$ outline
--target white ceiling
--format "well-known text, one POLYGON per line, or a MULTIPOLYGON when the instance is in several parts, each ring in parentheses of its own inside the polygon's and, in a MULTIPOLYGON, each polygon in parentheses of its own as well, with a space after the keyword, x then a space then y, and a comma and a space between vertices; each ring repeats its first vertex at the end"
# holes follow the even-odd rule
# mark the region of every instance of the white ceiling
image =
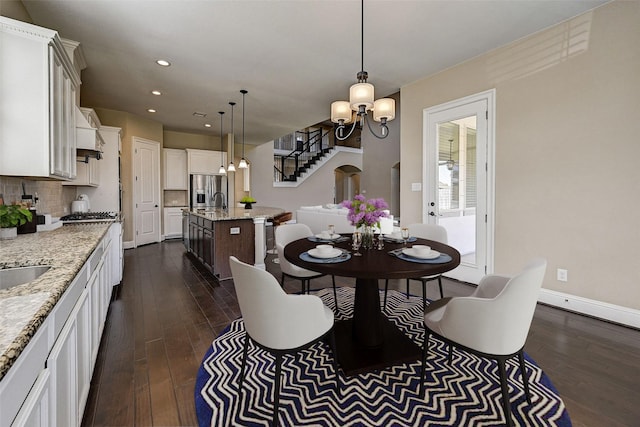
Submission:
MULTIPOLYGON (((219 111, 225 111, 225 133, 230 130, 230 101, 237 102, 234 118, 237 136, 241 133, 241 89, 246 89, 246 144, 261 143, 328 119, 331 101, 348 98, 348 89, 360 68, 360 0, 22 0, 35 24, 57 30, 62 37, 80 42, 88 65, 82 76, 82 105, 125 111, 161 122, 166 129, 218 135, 220 131, 219 111), (159 57, 169 60, 173 66, 164 69, 154 63, 159 57), (206 119, 193 117, 195 111, 207 113, 206 119), (160 97, 149 94, 154 88, 164 92, 160 97), (214 125, 209 130, 203 127, 205 121, 214 125), (147 108, 155 108, 157 113, 147 113, 147 108)), ((364 8, 364 66, 379 98, 396 92, 403 86, 601 5, 608 0, 460 0, 366 0, 364 8)))

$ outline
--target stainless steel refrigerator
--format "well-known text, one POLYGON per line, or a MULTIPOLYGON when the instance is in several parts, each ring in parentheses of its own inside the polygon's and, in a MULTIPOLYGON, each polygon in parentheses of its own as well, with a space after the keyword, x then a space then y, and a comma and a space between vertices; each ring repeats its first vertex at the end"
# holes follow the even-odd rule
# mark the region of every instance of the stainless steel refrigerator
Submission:
POLYGON ((227 197, 228 191, 227 177, 224 175, 200 175, 192 174, 190 177, 190 209, 212 209, 216 208, 223 209, 227 209, 228 199, 227 197))

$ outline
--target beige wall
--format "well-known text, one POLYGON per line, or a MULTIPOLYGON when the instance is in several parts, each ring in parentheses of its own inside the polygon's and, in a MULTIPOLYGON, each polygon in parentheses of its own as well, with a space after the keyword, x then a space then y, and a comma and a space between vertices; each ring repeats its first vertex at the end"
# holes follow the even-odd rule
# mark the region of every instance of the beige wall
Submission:
MULTIPOLYGON (((400 161, 400 132, 401 122, 400 93, 396 93, 390 97, 396 100, 396 119, 388 123, 389 131, 388 137, 384 139, 379 139, 374 136, 367 130, 362 133, 363 163, 365 165, 360 176, 361 192, 368 198, 384 198, 390 205, 392 198, 392 192, 395 188, 392 184, 392 170, 396 164, 400 161)), ((372 121, 372 126, 378 135, 380 135, 378 122, 372 121)), ((391 212, 397 217, 400 213, 396 211, 391 212)))
POLYGON ((189 148, 194 149, 211 150, 220 151, 220 136, 195 134, 164 130, 164 148, 184 149, 189 148))
POLYGON ((634 309, 640 309, 640 270, 637 265, 640 254, 640 227, 638 223, 640 176, 639 112, 640 106, 640 2, 615 1, 582 16, 438 74, 401 88, 403 119, 401 126, 401 208, 404 221, 420 221, 422 193, 410 191, 410 183, 422 181, 422 112, 426 108, 492 88, 496 88, 496 188, 495 271, 507 273, 515 272, 530 258, 540 253, 550 261, 544 283, 545 288, 634 309), (568 282, 562 283, 555 280, 556 268, 568 269, 568 282), (567 40, 574 44, 567 49, 567 40))

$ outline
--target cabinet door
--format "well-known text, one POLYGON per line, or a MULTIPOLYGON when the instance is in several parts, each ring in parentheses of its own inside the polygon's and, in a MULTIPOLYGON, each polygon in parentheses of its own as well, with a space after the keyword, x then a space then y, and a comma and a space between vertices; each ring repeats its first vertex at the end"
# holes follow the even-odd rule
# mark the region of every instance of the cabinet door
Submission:
MULTIPOLYGON (((77 350, 77 325, 74 318, 70 317, 58 338, 49 356, 47 365, 51 372, 51 379, 50 408, 52 413, 52 417, 56 426, 75 426, 79 425, 78 418, 77 381, 76 374, 77 360, 76 362, 77 350)), ((72 311, 72 316, 76 315, 72 311)))
POLYGON ((203 248, 202 259, 203 263, 208 269, 212 270, 212 264, 213 254, 212 249, 213 235, 212 230, 207 228, 203 228, 203 248))
POLYGON ((77 363, 76 374, 76 385, 78 404, 77 410, 78 412, 78 420, 82 419, 85 406, 89 392, 92 373, 93 371, 93 365, 91 357, 91 324, 90 319, 91 311, 91 307, 89 295, 89 289, 85 288, 78 302, 78 308, 76 314, 76 329, 77 333, 76 340, 76 359, 77 363))
POLYGON ((188 190, 187 167, 187 152, 184 150, 168 149, 164 149, 164 190, 188 190))
POLYGON ((164 233, 165 239, 174 238, 182 238, 182 212, 181 208, 164 208, 164 233))
POLYGON ((49 407, 50 401, 50 369, 44 369, 39 375, 21 409, 11 427, 21 427, 25 426, 34 427, 47 427, 52 425, 49 407))
POLYGON ((49 49, 50 65, 50 101, 51 105, 50 114, 50 150, 51 174, 72 179, 76 175, 75 152, 76 147, 75 140, 75 109, 73 108, 75 100, 75 88, 70 76, 64 67, 61 60, 51 45, 49 49))
POLYGON ((192 150, 188 150, 188 170, 189 174, 218 174, 218 171, 221 164, 225 164, 226 158, 226 153, 218 151, 200 150, 192 150))

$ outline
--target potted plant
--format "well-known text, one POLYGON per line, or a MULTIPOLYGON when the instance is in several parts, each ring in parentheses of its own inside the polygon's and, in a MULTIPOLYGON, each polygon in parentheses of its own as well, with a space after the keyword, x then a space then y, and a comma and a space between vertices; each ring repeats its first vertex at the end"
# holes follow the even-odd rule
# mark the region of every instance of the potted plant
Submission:
POLYGON ((11 239, 15 238, 17 235, 17 227, 24 224, 32 219, 32 214, 30 210, 19 205, 0 205, 0 240, 11 239))
POLYGON ((250 196, 244 196, 240 201, 240 203, 244 203, 245 204, 244 208, 247 209, 252 209, 252 204, 255 203, 256 203, 256 199, 250 196))

